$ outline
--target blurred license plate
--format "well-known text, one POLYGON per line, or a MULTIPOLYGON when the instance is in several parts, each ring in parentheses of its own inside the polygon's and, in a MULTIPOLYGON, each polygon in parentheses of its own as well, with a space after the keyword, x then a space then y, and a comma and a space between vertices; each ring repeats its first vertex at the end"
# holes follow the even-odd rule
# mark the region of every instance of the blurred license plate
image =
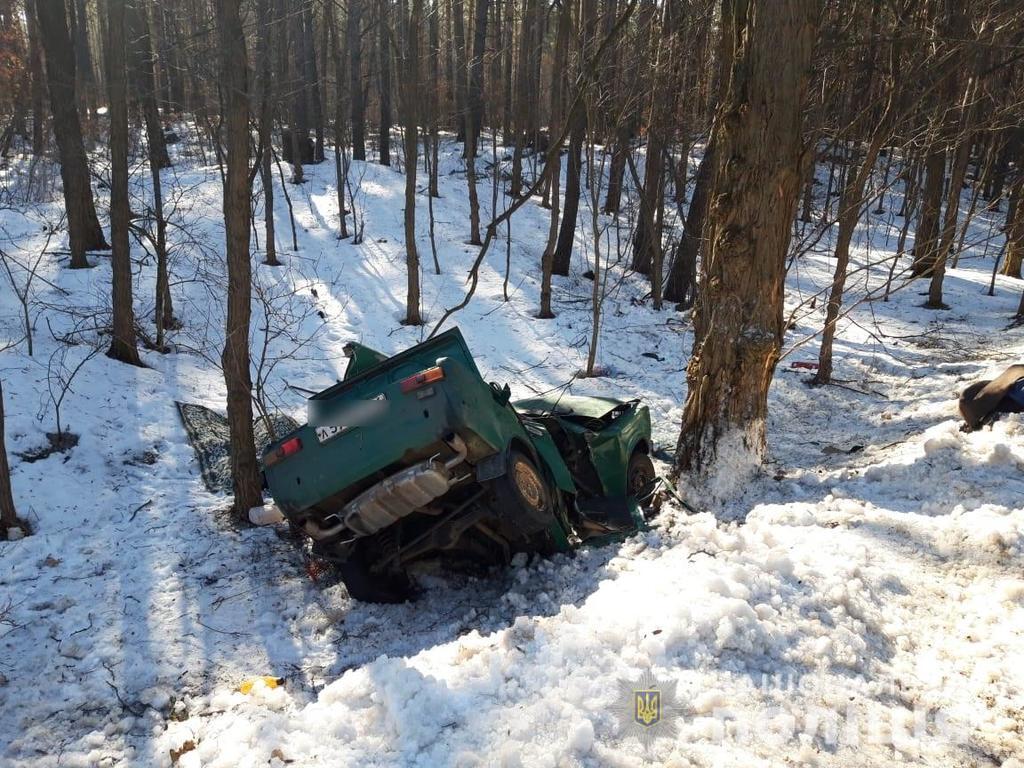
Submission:
POLYGON ((324 443, 348 431, 349 427, 341 426, 322 426, 316 428, 316 435, 319 442, 324 443))

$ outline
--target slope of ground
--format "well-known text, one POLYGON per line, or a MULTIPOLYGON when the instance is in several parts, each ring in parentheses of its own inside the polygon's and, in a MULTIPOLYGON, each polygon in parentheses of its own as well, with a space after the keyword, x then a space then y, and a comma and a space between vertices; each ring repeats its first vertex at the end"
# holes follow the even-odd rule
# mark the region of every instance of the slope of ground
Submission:
MULTIPOLYGON (((854 310, 841 324, 836 363, 843 387, 808 388, 790 361, 815 357, 816 341, 798 348, 781 364, 771 396, 773 468, 724 507, 693 496, 696 514, 668 507, 650 529, 618 544, 528 563, 484 577, 421 573, 426 595, 413 605, 375 606, 352 603, 341 586, 321 591, 306 578, 292 544, 279 531, 235 527, 223 512, 227 499, 207 494, 174 408, 175 400, 223 408, 223 381, 215 365, 222 337, 224 271, 218 170, 182 156, 165 180, 173 189, 175 301, 183 325, 174 355, 144 354, 147 369, 128 368, 97 354, 84 362, 61 406, 62 422, 81 438, 75 448, 32 463, 16 456, 42 447, 54 426, 54 372, 73 370, 89 353, 89 344, 66 348, 53 339, 79 328, 83 342, 108 310, 109 261, 76 273, 47 258, 40 273, 34 357, 21 345, 2 354, 15 496, 37 533, 22 541, 0 544, 0 761, 10 766, 141 765, 221 766, 462 765, 541 766, 822 764, 1010 765, 1024 750, 1024 475, 1024 419, 1012 416, 981 432, 959 433, 954 398, 967 382, 996 373, 1020 354, 1021 330, 1005 330, 1021 285, 999 278, 995 297, 986 297, 997 214, 979 214, 970 236, 980 241, 947 276, 947 312, 926 311, 916 284, 854 310), (647 672, 675 691, 675 731, 643 748, 620 720, 630 701, 620 688, 647 672), (238 684, 257 675, 283 676, 285 686, 239 694, 238 684)), ((657 445, 670 451, 677 437, 691 336, 686 314, 652 311, 639 278, 612 270, 598 359, 604 376, 580 380, 590 327, 587 235, 581 226, 572 275, 555 281, 555 321, 534 320, 547 212, 530 203, 513 219, 507 301, 503 301, 507 241, 500 239, 484 265, 475 301, 456 318, 485 373, 521 394, 555 389, 642 398, 651 408, 657 445)), ((331 383, 345 367, 340 345, 351 338, 390 353, 420 340, 427 330, 400 326, 405 292, 401 175, 385 167, 355 165, 366 240, 359 245, 337 240, 332 165, 325 162, 293 196, 299 250, 289 250, 285 201, 277 194, 281 268, 258 268, 254 350, 266 374, 268 404, 302 418, 303 397, 286 384, 315 388, 331 383)), ((460 299, 475 248, 464 244, 469 218, 455 150, 447 153, 436 210, 440 277, 432 274, 424 197, 418 201, 427 324, 460 299)), ((53 205, 1 213, 6 247, 26 257, 45 242, 44 222, 58 219, 53 205)), ((786 301, 794 309, 828 284, 828 237, 791 269, 786 301)), ((860 235, 856 255, 861 263, 890 256, 897 230, 877 221, 860 235)), ((150 315, 154 265, 145 259, 136 269, 139 318, 150 315)), ((822 313, 803 304, 786 341, 791 346, 817 331, 822 313)), ((879 288, 889 267, 882 262, 856 277, 855 295, 879 288)), ((5 334, 17 339, 19 307, 8 289, 2 303, 5 334)), ((604 218, 614 261, 616 226, 604 218)), ((489 208, 489 180, 480 195, 489 208)))

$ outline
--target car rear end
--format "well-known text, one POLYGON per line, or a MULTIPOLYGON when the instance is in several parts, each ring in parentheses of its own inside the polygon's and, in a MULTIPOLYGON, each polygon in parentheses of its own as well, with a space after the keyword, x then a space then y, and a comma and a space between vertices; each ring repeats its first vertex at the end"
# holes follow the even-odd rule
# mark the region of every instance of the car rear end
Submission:
POLYGON ((496 401, 494 391, 483 381, 458 330, 453 330, 397 355, 312 397, 309 402, 310 422, 269 446, 263 457, 267 487, 284 514, 316 540, 368 536, 445 495, 451 487, 473 475, 473 463, 499 452, 510 429, 519 428, 513 411, 496 401))

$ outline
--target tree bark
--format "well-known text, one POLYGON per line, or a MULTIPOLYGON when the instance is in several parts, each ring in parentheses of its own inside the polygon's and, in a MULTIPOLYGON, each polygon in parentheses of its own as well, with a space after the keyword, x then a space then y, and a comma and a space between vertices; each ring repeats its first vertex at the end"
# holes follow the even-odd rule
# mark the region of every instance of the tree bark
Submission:
POLYGON ((263 504, 253 433, 252 387, 249 354, 249 341, 251 310, 251 267, 249 250, 250 208, 250 192, 248 160, 249 137, 248 66, 245 36, 240 13, 240 0, 216 0, 216 11, 220 42, 220 79, 224 91, 227 153, 223 208, 225 224, 228 277, 227 317, 225 343, 221 359, 227 391, 227 404, 235 512, 244 518, 249 509, 263 504))
POLYGON ((275 102, 274 78, 272 68, 274 41, 271 34, 279 24, 279 18, 274 11, 278 8, 269 0, 259 0, 257 4, 257 16, 260 21, 257 40, 257 56, 260 62, 259 75, 259 141, 263 151, 260 160, 260 174, 264 205, 264 263, 270 266, 279 266, 276 248, 276 230, 274 206, 274 184, 272 164, 273 146, 272 132, 275 102))
MULTIPOLYGON (((304 58, 303 64, 304 88, 312 118, 315 141, 314 146, 313 163, 319 163, 324 160, 325 139, 324 106, 321 96, 321 73, 317 65, 315 22, 312 2, 303 2, 302 25, 304 40, 303 48, 304 58)), ((328 10, 331 4, 327 4, 328 10)))
POLYGON ((925 157, 925 179, 921 192, 921 208, 914 238, 912 273, 915 277, 930 275, 937 259, 939 237, 939 221, 945 176, 946 155, 944 146, 933 146, 925 157))
MULTIPOLYGON (((582 151, 587 125, 586 110, 576 109, 570 115, 571 124, 566 165, 566 181, 563 214, 552 265, 553 275, 568 276, 574 246, 581 189, 582 151)), ((585 23, 581 25, 580 53, 578 59, 582 68, 589 46, 589 26, 585 23)), ((581 0, 584 18, 592 18, 593 13, 589 9, 596 0, 581 0)))
POLYGON ((132 80, 136 98, 141 108, 146 128, 149 156, 156 160, 159 168, 166 168, 172 165, 167 153, 162 124, 157 103, 157 90, 154 54, 144 0, 130 0, 128 4, 127 17, 130 69, 133 75, 132 80))
POLYGON ((468 105, 470 112, 470 123, 472 130, 472 136, 467 138, 471 145, 470 150, 475 153, 483 125, 484 105, 484 70, 483 61, 486 50, 487 24, 489 0, 475 0, 475 15, 473 49, 472 59, 469 68, 468 105))
MULTIPOLYGON (((541 263, 542 277, 538 318, 549 319, 555 316, 551 306, 552 294, 552 278, 554 263, 554 255, 557 245, 560 217, 560 152, 556 149, 549 148, 551 169, 548 171, 550 180, 550 215, 548 236, 541 263)), ((568 52, 569 37, 571 29, 571 4, 566 0, 559 11, 554 57, 554 65, 552 69, 550 134, 552 143, 556 141, 563 129, 565 84, 564 74, 568 52)))
POLYGON ((379 100, 380 104, 379 123, 379 161, 381 165, 391 166, 391 153, 390 132, 393 124, 391 104, 392 91, 391 72, 392 50, 391 51, 389 8, 388 0, 381 0, 378 5, 379 44, 378 48, 379 86, 379 100))
POLYGON ((1024 266, 1024 175, 1019 175, 1012 185, 1005 229, 1006 245, 1006 255, 1001 274, 1021 280, 1024 266))
POLYGON ((137 366, 141 364, 136 345, 133 306, 129 227, 130 223, 128 148, 127 65, 126 40, 126 0, 108 0, 108 18, 106 47, 107 77, 110 123, 111 183, 112 297, 112 337, 107 356, 118 361, 137 366))
POLYGON ((354 160, 365 161, 365 104, 363 96, 362 69, 362 44, 361 40, 362 30, 361 20, 364 0, 350 0, 348 7, 348 14, 346 22, 346 42, 349 54, 349 87, 352 151, 354 160))
POLYGON ((688 393, 677 451, 677 469, 709 480, 728 461, 728 471, 741 478, 762 463, 766 452, 767 395, 784 334, 783 303, 785 265, 803 166, 802 113, 820 5, 819 0, 775 0, 770 3, 752 3, 747 0, 722 0, 722 34, 733 43, 729 84, 715 123, 715 191, 709 211, 707 253, 701 264, 702 286, 694 314, 695 346, 687 371, 688 393))
POLYGON ((10 530, 18 528, 27 533, 26 527, 20 520, 17 515, 12 492, 10 471, 7 454, 5 436, 5 424, 4 399, 2 381, 0 381, 0 540, 6 539, 10 530))
POLYGON ((339 209, 339 239, 348 238, 346 195, 345 189, 349 166, 345 141, 345 95, 343 91, 346 82, 345 61, 340 40, 334 6, 325 7, 326 21, 330 38, 330 46, 335 72, 335 107, 334 136, 335 162, 337 197, 339 209))
POLYGON ((43 154, 45 150, 45 139, 44 128, 46 116, 45 111, 45 89, 42 53, 35 11, 34 2, 29 1, 25 7, 29 48, 29 66, 31 78, 31 97, 33 121, 32 128, 32 154, 38 156, 43 154))
POLYGON ((91 121, 96 105, 96 85, 88 32, 88 19, 85 0, 72 0, 67 7, 71 27, 70 31, 73 40, 76 63, 76 93, 78 97, 80 108, 85 112, 87 121, 91 121))
POLYGON ((33 0, 45 59, 54 131, 59 151, 64 198, 68 221, 72 268, 82 268, 90 266, 85 256, 87 250, 104 250, 109 248, 96 214, 75 93, 76 71, 74 51, 68 30, 63 0, 33 0))
POLYGON ((420 308, 419 258, 416 240, 416 188, 418 145, 418 105, 420 86, 419 42, 423 5, 423 0, 412 0, 412 10, 407 20, 404 49, 403 53, 406 61, 402 103, 404 121, 405 172, 406 176, 405 193, 404 227, 407 267, 407 295, 405 325, 421 325, 420 308))
POLYGON ((454 53, 453 62, 455 114, 454 118, 457 134, 457 140, 465 141, 465 130, 467 91, 467 53, 465 33, 465 14, 463 0, 452 0, 453 42, 454 53))
POLYGON ((293 173, 291 183, 300 184, 305 182, 303 166, 305 150, 309 139, 309 123, 307 86, 305 66, 306 60, 305 44, 306 40, 304 30, 302 9, 292 6, 287 16, 291 49, 288 56, 288 78, 292 92, 292 117, 290 128, 292 163, 293 173))

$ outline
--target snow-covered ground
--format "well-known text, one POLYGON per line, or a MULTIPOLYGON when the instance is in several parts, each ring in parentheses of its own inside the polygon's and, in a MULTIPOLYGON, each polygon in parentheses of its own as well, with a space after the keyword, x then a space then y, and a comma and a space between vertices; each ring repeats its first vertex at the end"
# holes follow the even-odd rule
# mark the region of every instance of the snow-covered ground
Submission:
MULTIPOLYGON (((668 505, 650 529, 621 543, 527 563, 483 577, 425 572, 425 595, 413 605, 379 606, 353 603, 340 585, 322 591, 305 576, 299 556, 281 531, 238 527, 225 512, 228 499, 207 493, 174 407, 176 399, 223 409, 223 381, 215 364, 222 336, 224 276, 219 172, 181 155, 164 177, 171 205, 175 310, 184 322, 174 354, 143 353, 148 369, 129 368, 96 354, 82 366, 61 406, 62 422, 81 438, 75 448, 32 463, 17 455, 44 446, 55 421, 48 384, 90 354, 86 342, 61 355, 55 338, 77 327, 86 341, 109 303, 110 259, 100 255, 93 270, 73 271, 47 256, 34 283, 35 356, 21 344, 0 354, 16 502, 36 533, 21 541, 0 544, 0 764, 7 766, 409 766, 878 765, 909 761, 937 766, 1020 766, 1024 745, 1024 417, 1006 417, 982 432, 960 433, 955 400, 962 387, 1020 360, 1022 330, 1006 330, 1022 284, 999 277, 994 298, 986 296, 1001 214, 979 213, 967 242, 979 241, 946 277, 948 312, 921 309, 923 283, 860 306, 840 325, 836 371, 843 386, 809 389, 791 361, 816 359, 816 339, 794 350, 780 365, 771 396, 772 468, 724 506, 692 496, 693 513, 668 505), (673 723, 645 748, 621 722, 630 702, 622 687, 648 673, 674 694, 673 723), (283 686, 238 692, 240 683, 264 675, 284 678, 283 686)), ((507 248, 503 232, 485 264, 474 302, 455 317, 485 373, 521 394, 554 388, 642 398, 651 408, 657 445, 671 452, 678 434, 691 336, 687 314, 653 311, 640 278, 613 270, 598 356, 603 378, 573 379, 585 363, 590 324, 587 227, 581 227, 572 276, 555 280, 555 321, 535 320, 547 212, 530 203, 513 218, 508 302, 502 300, 507 248)), ((302 418, 304 400, 285 383, 315 388, 331 383, 344 369, 341 345, 351 338, 391 353, 418 341, 427 329, 404 327, 403 175, 373 164, 354 166, 366 236, 361 246, 337 240, 332 162, 308 170, 308 184, 290 189, 298 223, 299 251, 291 252, 285 201, 277 192, 280 269, 258 266, 254 350, 270 330, 267 402, 302 418)), ((432 273, 424 196, 418 202, 426 327, 462 297, 464 273, 472 260, 463 174, 449 145, 435 207, 441 277, 432 273)), ((60 210, 48 203, 24 212, 0 210, 0 247, 27 264, 60 210)), ((786 300, 792 309, 828 284, 828 237, 791 269, 786 300)), ((888 213, 860 232, 855 258, 877 262, 893 250, 902 219, 888 213)), ((151 330, 154 265, 139 249, 136 288, 139 320, 151 330)), ((786 346, 801 342, 821 327, 821 300, 797 313, 786 346)), ((20 305, 8 284, 0 292, 3 336, 20 338, 20 305)), ((888 268, 884 263, 851 279, 853 296, 881 286, 888 268)), ((486 219, 492 192, 486 175, 480 189, 486 219)), ((617 232, 606 217, 611 253, 617 232)))

